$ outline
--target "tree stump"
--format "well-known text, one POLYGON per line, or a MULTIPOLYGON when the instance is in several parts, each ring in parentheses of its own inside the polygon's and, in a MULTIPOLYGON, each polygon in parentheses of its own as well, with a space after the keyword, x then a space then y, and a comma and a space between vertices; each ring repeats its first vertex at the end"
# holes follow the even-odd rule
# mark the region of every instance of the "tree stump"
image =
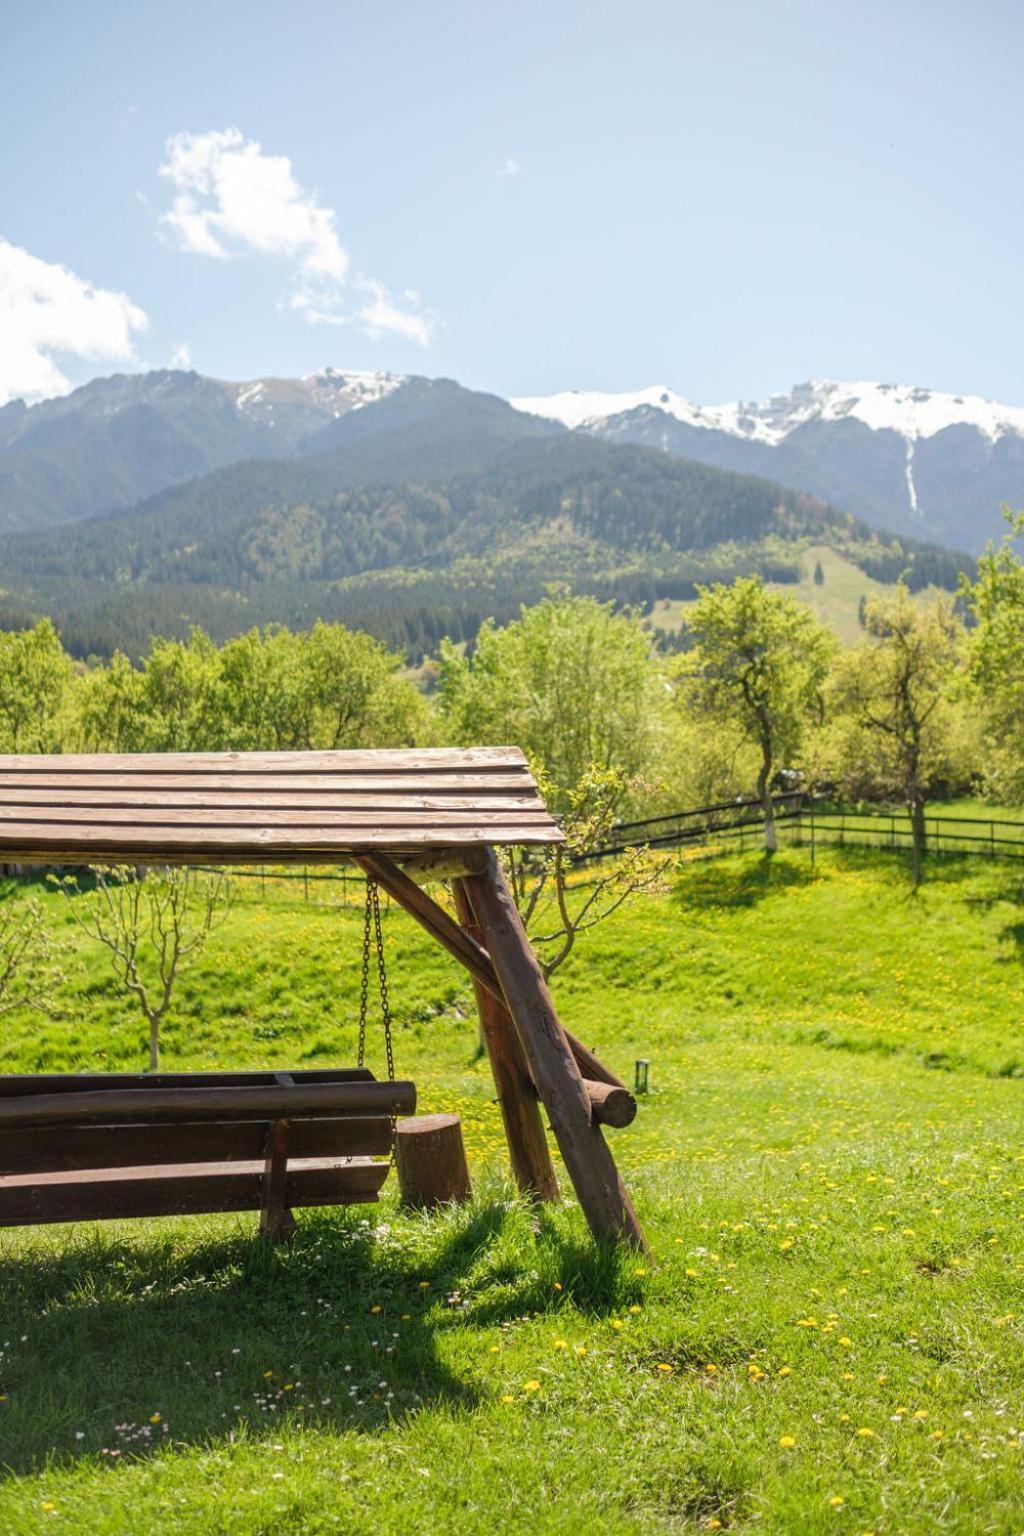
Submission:
POLYGON ((398 1122, 396 1129, 395 1158, 402 1205, 429 1209, 451 1202, 463 1202, 471 1196, 471 1185, 459 1116, 452 1114, 435 1114, 404 1119, 398 1122))

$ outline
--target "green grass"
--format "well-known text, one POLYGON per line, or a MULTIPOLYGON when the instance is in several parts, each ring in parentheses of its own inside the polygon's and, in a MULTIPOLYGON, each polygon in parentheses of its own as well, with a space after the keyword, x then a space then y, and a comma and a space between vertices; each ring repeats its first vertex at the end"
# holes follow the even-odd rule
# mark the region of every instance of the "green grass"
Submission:
MULTIPOLYGON (((798 582, 768 583, 770 590, 796 599, 809 608, 821 624, 832 631, 843 644, 854 645, 864 636, 859 620, 860 598, 891 596, 894 588, 869 576, 844 554, 827 545, 811 545, 800 554, 801 576, 798 582), (825 580, 819 586, 814 580, 815 566, 820 562, 825 580)), ((692 603, 687 601, 663 599, 655 603, 650 620, 651 624, 669 632, 677 631, 692 603)), ((926 605, 942 595, 939 588, 929 587, 914 595, 916 602, 926 605)))
MULTIPOLYGON (((115 1533, 476 1532, 570 1532, 593 1525, 626 1533, 705 1531, 842 1533, 1015 1532, 1024 1527, 1024 1245, 1020 1235, 1024 1183, 1024 871, 993 862, 936 859, 915 898, 901 859, 876 854, 789 852, 767 866, 754 856, 683 866, 665 895, 635 904, 593 935, 555 986, 565 1020, 623 1073, 640 1054, 652 1060, 652 1090, 632 1128, 610 1135, 654 1247, 650 1262, 595 1250, 572 1201, 534 1213, 504 1183, 498 1118, 485 1065, 477 1061, 470 990, 453 965, 395 911, 386 915, 400 1074, 417 1078, 423 1109, 456 1108, 464 1117, 478 1195, 470 1207, 432 1219, 400 1215, 391 1192, 378 1209, 303 1214, 293 1247, 267 1254, 253 1240, 252 1218, 216 1218, 4 1233, 0 1238, 0 1530, 115 1533)), ((166 1066, 347 1062, 353 1054, 360 918, 356 909, 302 902, 302 886, 270 882, 239 903, 186 985, 165 1042, 166 1066)), ((110 991, 103 962, 48 896, 65 942, 67 980, 51 1021, 7 1016, 0 1057, 6 1070, 141 1065, 142 1029, 110 991)))

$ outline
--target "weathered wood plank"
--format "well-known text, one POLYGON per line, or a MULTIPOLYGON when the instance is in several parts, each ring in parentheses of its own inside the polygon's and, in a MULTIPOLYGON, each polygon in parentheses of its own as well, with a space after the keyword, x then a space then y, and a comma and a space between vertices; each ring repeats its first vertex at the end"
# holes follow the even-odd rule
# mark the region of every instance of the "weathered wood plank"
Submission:
POLYGON ((0 850, 12 860, 44 861, 67 855, 67 861, 115 860, 147 853, 157 863, 161 852, 195 855, 195 861, 209 860, 214 854, 240 857, 242 862, 274 861, 279 851, 298 855, 305 851, 342 857, 364 850, 380 849, 399 853, 438 846, 554 843, 565 839, 555 824, 523 826, 522 822, 510 820, 497 824, 461 826, 439 821, 412 825, 341 825, 331 829, 258 826, 244 829, 172 827, 49 825, 15 822, 5 823, 0 834, 0 850))
MULTIPOLYGON (((343 807, 315 810, 182 807, 170 803, 161 807, 135 810, 128 825, 135 830, 191 828, 236 829, 243 834, 252 829, 263 830, 292 828, 331 831, 338 828, 419 828, 426 824, 438 829, 507 826, 514 820, 528 830, 548 824, 550 819, 543 808, 525 808, 512 812, 487 808, 455 809, 444 807, 427 812, 383 806, 366 809, 343 807)), ((62 803, 45 806, 10 805, 0 802, 0 830, 13 823, 49 829, 55 826, 112 828, 110 807, 67 806, 62 803)))
POLYGON ((464 748, 428 748, 350 749, 286 751, 169 752, 117 754, 10 754, 0 757, 0 770, 33 773, 52 771, 84 772, 97 771, 98 765, 117 771, 190 773, 197 772, 240 771, 282 773, 326 772, 335 773, 387 770, 418 771, 527 767, 526 758, 519 747, 486 747, 464 748))
POLYGON ((490 795, 524 793, 539 801, 539 794, 529 772, 494 772, 489 774, 425 775, 421 772, 349 775, 294 774, 284 775, 237 773, 126 773, 98 768, 90 772, 9 773, 0 769, 0 792, 34 790, 44 793, 78 789, 113 791, 145 791, 169 795, 188 790, 244 794, 291 795, 369 793, 383 795, 409 793, 490 795))
MULTIPOLYGON (((255 1162, 263 1155, 267 1128, 266 1120, 191 1122, 75 1126, 27 1127, 0 1130, 0 1174, 55 1172, 182 1163, 255 1162)), ((291 1119, 290 1152, 291 1159, 385 1155, 392 1147, 391 1119, 383 1116, 347 1117, 328 1119, 291 1119)))
MULTIPOLYGON (((278 1078, 274 1070, 241 1070, 237 1071, 132 1073, 103 1072, 0 1074, 0 1099, 22 1095, 92 1090, 185 1088, 248 1087, 273 1086, 278 1078)), ((371 1082, 377 1080, 368 1068, 352 1068, 297 1069, 289 1073, 296 1084, 325 1084, 371 1082)))
POLYGON ((416 1089, 410 1081, 380 1082, 279 1085, 240 1087, 85 1090, 74 1093, 26 1095, 0 1099, 0 1129, 22 1125, 51 1125, 89 1122, 108 1124, 217 1118, 232 1119, 273 1118, 317 1114, 411 1114, 415 1111, 416 1089))
MULTIPOLYGON (((86 1171, 80 1174, 18 1175, 0 1178, 0 1227, 92 1220, 253 1210, 260 1209, 265 1166, 262 1160, 252 1165, 191 1164, 173 1167, 86 1171)), ((324 1160, 289 1167, 286 1188, 288 1206, 309 1206, 374 1202, 390 1168, 386 1162, 324 1160)))
POLYGON ((348 810, 387 811, 417 810, 462 811, 536 811, 544 809, 535 792, 481 789, 472 794, 464 793, 464 785, 450 792, 411 793, 407 790, 354 791, 344 788, 328 793, 287 789, 272 794, 260 791, 140 788, 135 789, 81 788, 79 779, 73 788, 17 788, 0 781, 0 797, 4 806, 47 807, 80 807, 155 810, 166 808, 257 811, 270 810, 307 812, 348 810))

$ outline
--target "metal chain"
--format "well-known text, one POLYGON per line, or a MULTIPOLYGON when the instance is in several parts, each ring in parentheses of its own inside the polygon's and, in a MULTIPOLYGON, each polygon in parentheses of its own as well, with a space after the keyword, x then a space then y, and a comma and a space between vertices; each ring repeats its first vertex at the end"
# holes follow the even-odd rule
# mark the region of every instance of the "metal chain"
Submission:
POLYGON ((371 885, 368 880, 367 887, 362 954, 362 969, 359 1017, 357 1067, 363 1068, 365 1061, 365 1054, 368 1002, 369 965, 371 932, 371 885))
POLYGON ((359 1018, 357 1066, 361 1069, 365 1064, 371 942, 375 944, 376 950, 382 1024, 384 1032, 388 1077, 389 1081, 395 1081, 391 1015, 380 912, 379 891, 375 881, 368 879, 366 888, 359 1018))
POLYGON ((393 1082, 395 1078, 393 1051, 391 1016, 380 913, 378 885, 372 882, 372 901, 377 957, 382 1022, 384 1033, 388 1074, 388 1081, 393 1082))

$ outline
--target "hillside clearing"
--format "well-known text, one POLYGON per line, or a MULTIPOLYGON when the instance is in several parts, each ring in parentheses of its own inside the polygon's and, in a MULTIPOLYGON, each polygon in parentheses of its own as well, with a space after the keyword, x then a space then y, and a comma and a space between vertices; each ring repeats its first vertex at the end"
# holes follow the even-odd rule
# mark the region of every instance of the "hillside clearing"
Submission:
MULTIPOLYGON (((640 1054, 651 1060, 653 1091, 615 1146, 655 1248, 652 1264, 595 1253, 571 1202, 533 1216, 501 1182, 498 1120, 463 977, 394 911, 385 920, 397 1015, 397 1070, 419 1082, 422 1107, 463 1114, 479 1194, 472 1208, 433 1220, 398 1215, 392 1190, 379 1212, 304 1215, 291 1251, 259 1252, 249 1219, 221 1218, 4 1234, 2 1241, 2 1530, 244 1532, 363 1530, 566 1531, 596 1519, 621 1531, 1011 1531, 1024 1521, 1020 1222, 1024 930, 1020 873, 996 863, 936 859, 915 899, 899 859, 863 853, 790 853, 685 866, 666 895, 638 903, 598 931, 556 982, 565 1020, 623 1073, 640 1054)), ((184 988, 176 1023, 164 1036, 167 1066, 344 1063, 354 1050, 359 909, 304 901, 302 882, 253 881, 184 988)), ((53 1020, 11 1019, 3 1039, 4 1069, 138 1066, 141 1030, 128 1009, 110 998, 101 959, 67 926, 68 981, 53 1020)))

